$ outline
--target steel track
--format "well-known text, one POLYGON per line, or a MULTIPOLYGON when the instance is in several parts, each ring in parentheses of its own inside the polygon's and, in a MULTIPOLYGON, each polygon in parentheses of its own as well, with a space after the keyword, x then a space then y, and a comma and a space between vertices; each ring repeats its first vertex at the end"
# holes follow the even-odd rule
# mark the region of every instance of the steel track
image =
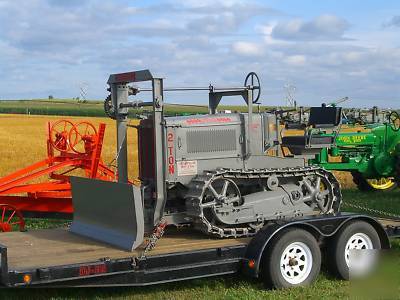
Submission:
MULTIPOLYGON (((272 219, 259 221, 257 224, 242 224, 235 227, 220 227, 210 223, 203 214, 203 209, 201 206, 205 192, 209 183, 218 178, 224 178, 236 180, 240 179, 243 180, 265 179, 273 175, 279 178, 288 178, 293 177, 296 183, 306 177, 314 175, 324 177, 329 182, 329 186, 331 197, 328 210, 324 213, 320 212, 322 214, 335 214, 339 211, 342 198, 340 184, 331 172, 329 172, 319 167, 313 166, 306 167, 270 169, 255 169, 247 170, 225 169, 220 169, 213 171, 207 171, 202 174, 195 177, 189 184, 189 190, 185 198, 187 211, 187 214, 193 218, 194 227, 207 234, 223 238, 234 237, 236 238, 254 235, 265 223, 272 219)), ((304 216, 304 214, 299 215, 294 215, 292 218, 304 216)))

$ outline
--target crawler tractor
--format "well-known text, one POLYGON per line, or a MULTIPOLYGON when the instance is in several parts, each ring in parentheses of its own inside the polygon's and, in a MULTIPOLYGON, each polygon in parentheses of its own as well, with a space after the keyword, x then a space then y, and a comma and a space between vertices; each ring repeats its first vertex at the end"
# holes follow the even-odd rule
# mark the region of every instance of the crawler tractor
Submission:
MULTIPOLYGON (((163 88, 163 79, 153 77, 149 70, 110 75, 108 81, 110 94, 105 103, 106 114, 117 121, 117 143, 118 183, 77 177, 71 179, 74 207, 74 220, 71 228, 73 232, 129 249, 134 249, 142 243, 144 234, 161 224, 190 225, 206 234, 221 238, 252 236, 269 221, 338 213, 342 197, 339 183, 331 173, 319 166, 308 165, 306 152, 316 153, 333 144, 335 139, 307 132, 305 136, 286 141, 290 145, 304 149, 306 155, 290 158, 266 155, 270 151, 279 147, 279 123, 274 113, 253 113, 253 105, 258 104, 261 88, 256 73, 250 73, 246 78, 244 86, 219 88, 211 85, 204 88, 163 88), (209 95, 209 114, 175 117, 163 116, 164 100, 164 91, 183 91, 187 90, 207 90, 209 95), (128 183, 128 152, 127 147, 128 109, 140 107, 152 107, 153 114, 147 119, 143 119, 137 127, 138 139, 140 187, 128 183), (222 98, 232 96, 241 97, 247 105, 247 113, 218 113, 217 109, 222 98), (129 102, 128 97, 143 92, 152 92, 152 100, 147 102, 139 101, 129 102), (129 84, 150 80, 153 88, 143 89, 129 84)), ((313 107, 310 112, 312 126, 335 130, 341 122, 341 108, 313 107)))

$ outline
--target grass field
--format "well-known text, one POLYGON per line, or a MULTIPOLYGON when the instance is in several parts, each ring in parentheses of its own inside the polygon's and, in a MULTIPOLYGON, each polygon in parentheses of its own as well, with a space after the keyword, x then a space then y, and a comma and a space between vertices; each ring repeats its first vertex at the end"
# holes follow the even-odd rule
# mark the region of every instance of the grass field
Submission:
MULTIPOLYGON (((19 290, 4 290, 0 292, 0 299, 131 299, 327 299, 348 298, 350 284, 333 278, 324 270, 316 283, 310 287, 279 291, 267 291, 263 289, 261 283, 236 276, 224 278, 206 279, 142 288, 112 288, 80 289, 47 289, 19 290)), ((60 117, 44 116, 0 115, 0 177, 8 173, 45 157, 46 153, 46 121, 57 121, 60 117)), ((369 207, 400 214, 400 190, 386 193, 363 194, 352 189, 351 180, 347 174, 338 174, 339 178, 347 189, 343 191, 344 199, 343 210, 352 210, 346 203, 368 205, 369 207)), ((90 120, 96 125, 104 121, 107 125, 103 157, 105 162, 111 161, 115 155, 115 126, 113 121, 105 118, 86 118, 70 117, 71 121, 90 120)), ((131 166, 130 173, 131 178, 137 177, 137 170, 134 166, 137 159, 135 129, 130 129, 129 138, 131 166)), ((28 228, 59 226, 60 222, 48 221, 28 221, 28 228)), ((396 256, 400 257, 400 243, 393 241, 396 256)), ((392 267, 396 270, 400 270, 400 259, 397 259, 392 267)), ((400 286, 400 274, 397 273, 398 284, 400 286)))
MULTIPOLYGON (((99 117, 104 116, 104 110, 103 101, 99 101, 93 100, 83 103, 76 100, 68 99, 54 99, 50 100, 44 99, 35 99, 33 100, 6 100, 0 101, 0 113, 8 113, 34 115, 48 115, 71 116, 80 116, 99 117)), ((189 106, 180 106, 166 105, 165 112, 170 115, 189 113, 194 113, 198 112, 203 113, 207 113, 207 107, 189 106)), ((130 115, 133 116, 139 112, 131 108, 130 115)))
MULTIPOLYGON (((54 99, 50 100, 46 99, 35 99, 31 100, 0 100, 0 113, 15 114, 38 115, 80 116, 99 117, 104 116, 104 110, 103 101, 93 100, 87 101, 83 103, 76 100, 68 99, 54 99)), ((202 113, 207 113, 208 109, 207 104, 203 106, 195 105, 176 105, 167 103, 165 106, 164 111, 166 115, 176 115, 202 113)), ((218 108, 221 110, 242 111, 246 110, 246 107, 242 106, 232 106, 222 105, 218 108)), ((134 116, 146 110, 140 110, 130 109, 130 116, 134 116)), ((208 104, 208 99, 206 95, 203 102, 208 104)), ((264 111, 268 107, 262 106, 259 108, 264 111)))

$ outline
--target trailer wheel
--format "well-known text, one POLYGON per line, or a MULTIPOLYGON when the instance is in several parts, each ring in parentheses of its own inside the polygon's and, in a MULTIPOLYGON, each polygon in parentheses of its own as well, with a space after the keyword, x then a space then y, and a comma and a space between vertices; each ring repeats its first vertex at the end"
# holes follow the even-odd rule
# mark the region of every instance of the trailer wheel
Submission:
MULTIPOLYGON (((330 268, 333 273, 340 278, 347 280, 350 278, 349 265, 350 255, 350 251, 354 249, 363 250, 381 249, 381 244, 379 236, 374 227, 365 221, 356 221, 346 225, 338 231, 331 242, 328 251, 328 259, 330 268)), ((364 266, 367 271, 369 266, 364 266)))
POLYGON ((321 265, 321 254, 319 246, 313 235, 306 231, 301 229, 289 229, 285 230, 271 241, 263 261, 262 276, 265 284, 267 288, 286 288, 298 286, 308 285, 314 282, 319 273, 321 265))

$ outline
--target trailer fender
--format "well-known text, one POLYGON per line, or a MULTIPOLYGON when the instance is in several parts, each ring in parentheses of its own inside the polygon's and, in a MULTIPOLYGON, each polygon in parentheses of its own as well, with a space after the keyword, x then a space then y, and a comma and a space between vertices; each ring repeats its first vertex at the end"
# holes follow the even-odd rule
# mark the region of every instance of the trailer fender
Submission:
POLYGON ((347 223, 355 220, 360 221, 364 221, 372 225, 375 229, 380 237, 382 249, 390 249, 390 243, 388 235, 380 223, 373 218, 368 216, 355 214, 343 214, 335 216, 322 216, 299 220, 289 221, 279 221, 268 224, 261 229, 253 238, 247 247, 243 263, 243 271, 245 275, 257 278, 259 275, 261 262, 265 251, 273 238, 284 229, 293 227, 294 228, 300 228, 306 230, 312 234, 317 238, 324 237, 328 238, 331 237, 347 223))

